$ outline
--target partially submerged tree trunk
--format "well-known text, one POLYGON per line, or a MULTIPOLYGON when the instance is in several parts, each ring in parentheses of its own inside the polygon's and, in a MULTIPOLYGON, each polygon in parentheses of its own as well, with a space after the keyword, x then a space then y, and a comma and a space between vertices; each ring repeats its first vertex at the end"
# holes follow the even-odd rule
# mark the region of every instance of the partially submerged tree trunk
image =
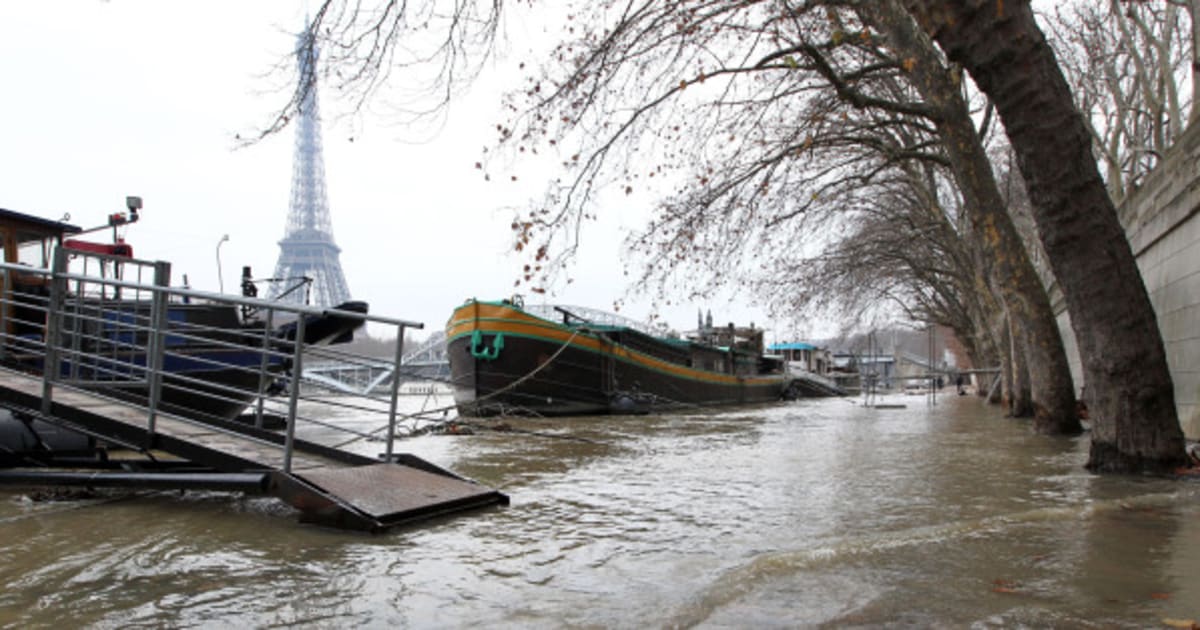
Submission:
MULTIPOLYGON (((979 339, 982 360, 975 367, 987 369, 996 368, 1003 369, 1001 353, 990 328, 987 316, 980 312, 976 319, 977 338, 979 339)), ((993 380, 999 376, 999 372, 982 372, 974 375, 976 386, 976 394, 982 398, 987 397, 993 380)), ((996 403, 996 400, 988 400, 984 402, 996 403)))
POLYGON ((1015 384, 1015 373, 1013 367, 1014 363, 1012 350, 1013 348, 1008 321, 1002 310, 997 310, 993 316, 992 328, 997 339, 1001 369, 999 375, 999 383, 995 393, 989 396, 988 402, 995 404, 1001 404, 1011 413, 1015 384))
POLYGON ((1130 472, 1164 472, 1188 463, 1174 400, 1173 387, 1157 322, 1131 250, 1093 159, 1088 133, 1050 49, 1036 23, 1027 0, 903 0, 907 8, 952 60, 962 64, 996 105, 1028 185, 1035 221, 1052 269, 1062 289, 1070 313, 1083 364, 1093 442, 1087 468, 1097 471, 1130 472))
MULTIPOLYGON (((967 349, 973 366, 977 369, 1003 368, 997 340, 991 326, 991 317, 995 310, 988 310, 998 308, 995 304, 995 296, 988 294, 984 295, 974 292, 964 299, 969 310, 972 328, 967 336, 970 340, 967 349)), ((980 397, 985 397, 996 374, 995 372, 976 372, 973 377, 976 387, 976 394, 980 397)))
POLYGON ((951 161, 970 224, 969 244, 983 253, 979 258, 990 285, 982 290, 996 289, 1007 313, 1011 335, 1012 390, 1008 392, 1013 417, 1033 417, 1036 431, 1053 434, 1077 434, 1083 430, 1077 415, 1070 369, 1050 301, 1008 212, 991 164, 980 139, 959 85, 944 66, 932 43, 895 0, 870 0, 864 4, 863 17, 885 31, 898 58, 910 60, 908 77, 928 105, 934 108, 938 133, 951 161))
MULTIPOLYGON (((1013 319, 1010 313, 1008 320, 1010 338, 1012 343, 1013 394, 1010 404, 1010 414, 1017 418, 1031 418, 1036 417, 1036 408, 1031 379, 1031 368, 1028 353, 1024 350, 1029 344, 1026 333, 1013 323, 1013 319)), ((1070 418, 1075 420, 1074 425, 1079 426, 1077 414, 1073 408, 1069 414, 1070 418)), ((1071 397, 1073 404, 1075 398, 1071 397)))

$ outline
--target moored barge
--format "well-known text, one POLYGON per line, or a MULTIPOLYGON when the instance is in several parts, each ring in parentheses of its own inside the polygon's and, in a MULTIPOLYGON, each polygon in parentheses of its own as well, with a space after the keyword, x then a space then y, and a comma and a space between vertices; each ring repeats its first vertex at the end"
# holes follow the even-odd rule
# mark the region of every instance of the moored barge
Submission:
POLYGON ((780 400, 788 382, 781 360, 763 355, 762 329, 729 327, 701 329, 692 339, 673 338, 639 328, 632 322, 611 316, 602 319, 563 307, 527 308, 517 298, 495 302, 470 300, 457 308, 447 324, 447 347, 456 404, 461 415, 535 414, 549 416, 641 413, 780 400))

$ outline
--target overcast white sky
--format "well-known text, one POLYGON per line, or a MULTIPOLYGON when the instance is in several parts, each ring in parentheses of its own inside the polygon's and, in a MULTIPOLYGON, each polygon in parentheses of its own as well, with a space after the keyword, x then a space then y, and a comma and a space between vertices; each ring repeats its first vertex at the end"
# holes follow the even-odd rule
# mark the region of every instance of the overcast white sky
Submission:
MULTIPOLYGON (((171 260, 175 285, 186 272, 193 288, 217 290, 217 244, 226 233, 230 238, 220 249, 225 291, 237 292, 241 266, 250 264, 257 278, 273 273, 288 211, 294 130, 239 150, 234 136, 260 125, 280 102, 279 77, 263 78, 275 60, 291 50, 305 14, 304 2, 243 2, 171 3, 148 0, 79 1, 67 3, 3 2, 0 7, 0 207, 54 219, 70 212, 72 223, 85 227, 100 225, 108 213, 123 209, 126 194, 144 197, 143 219, 126 234, 138 258, 171 260)), ((467 298, 496 299, 510 295, 522 261, 510 253, 513 209, 541 195, 547 173, 517 170, 518 182, 498 177, 487 183, 473 166, 493 137, 505 75, 527 51, 512 43, 538 39, 542 27, 509 23, 510 50, 452 110, 442 129, 421 131, 389 127, 386 118, 369 113, 351 120, 330 118, 348 107, 323 90, 325 164, 335 240, 342 249, 341 262, 354 298, 369 301, 373 313, 424 322, 427 330, 442 328, 453 307, 467 298)), ((620 207, 605 207, 603 221, 588 226, 572 285, 560 287, 551 301, 607 309, 626 292, 621 270, 623 230, 644 220, 647 200, 622 198, 620 207)), ((716 320, 770 325, 757 309, 716 301, 659 311, 672 327, 693 327, 697 306, 712 308, 716 320)), ((622 312, 638 319, 650 313, 649 300, 632 300, 622 312)))

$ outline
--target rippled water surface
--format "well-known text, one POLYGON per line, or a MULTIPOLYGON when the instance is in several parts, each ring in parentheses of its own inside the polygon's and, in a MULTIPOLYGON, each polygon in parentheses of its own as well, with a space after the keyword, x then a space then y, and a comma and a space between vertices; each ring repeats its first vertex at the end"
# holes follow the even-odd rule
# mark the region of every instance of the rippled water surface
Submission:
MULTIPOLYGON (((909 625, 915 627, 1156 627, 1200 616, 1200 483, 1094 476, 1083 470, 1088 440, 1042 438, 974 398, 943 397, 931 408, 922 397, 896 398, 906 409, 871 409, 844 398, 681 415, 508 421, 514 431, 413 438, 399 447, 508 493, 513 503, 371 537, 298 524, 292 511, 274 500, 219 493, 136 493, 72 501, 36 502, 13 490, 0 494, 0 622, 16 627, 245 626, 302 625, 329 627, 768 627, 909 625)), ((357 450, 374 455, 380 444, 359 444, 357 450)))

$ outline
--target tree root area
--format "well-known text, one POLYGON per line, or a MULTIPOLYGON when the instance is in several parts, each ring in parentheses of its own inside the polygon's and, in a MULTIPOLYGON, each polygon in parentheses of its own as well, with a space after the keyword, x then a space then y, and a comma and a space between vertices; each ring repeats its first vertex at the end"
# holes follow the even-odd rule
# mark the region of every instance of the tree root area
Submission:
POLYGON ((1120 451, 1115 444, 1093 440, 1091 445, 1088 462, 1085 468, 1096 473, 1175 475, 1182 469, 1195 469, 1195 464, 1183 449, 1176 455, 1157 457, 1125 453, 1120 451))

